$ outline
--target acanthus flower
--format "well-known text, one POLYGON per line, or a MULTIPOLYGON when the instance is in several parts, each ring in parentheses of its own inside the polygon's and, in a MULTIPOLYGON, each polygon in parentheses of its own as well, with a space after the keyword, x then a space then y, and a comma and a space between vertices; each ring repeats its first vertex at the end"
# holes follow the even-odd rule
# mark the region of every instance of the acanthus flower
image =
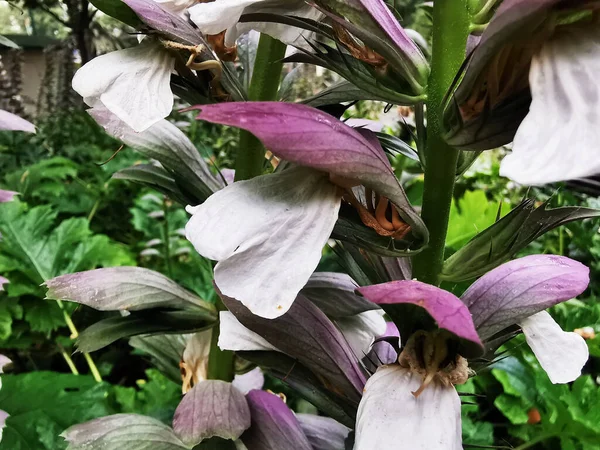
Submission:
POLYGON ((215 283, 224 295, 239 300, 255 314, 268 318, 278 317, 286 312, 318 264, 323 247, 329 238, 337 220, 342 198, 353 198, 352 187, 362 184, 377 193, 376 201, 385 210, 374 214, 363 208, 363 214, 372 218, 373 224, 363 218, 363 222, 377 230, 377 216, 386 225, 391 224, 392 230, 379 227, 386 235, 401 239, 412 233, 413 237, 426 242, 427 232, 420 219, 409 203, 377 139, 366 130, 355 130, 325 113, 303 105, 272 102, 247 102, 200 106, 198 119, 243 128, 255 134, 273 154, 299 166, 233 184, 214 194, 204 204, 188 209, 193 215, 186 227, 186 235, 200 254, 219 262, 215 268, 215 283))
POLYGON ((395 305, 411 304, 423 307, 440 327, 437 331, 421 330, 414 332, 405 343, 396 364, 381 366, 367 382, 358 412, 355 450, 375 448, 384 450, 396 448, 398 441, 412 449, 448 449, 457 450, 462 448, 461 431, 460 399, 453 385, 465 383, 471 374, 467 358, 477 358, 483 350, 480 337, 485 348, 493 352, 504 335, 511 335, 508 331, 517 326, 521 328, 529 345, 553 383, 567 383, 577 378, 588 357, 588 350, 584 340, 576 333, 564 333, 544 309, 574 297, 584 291, 589 281, 589 270, 581 264, 567 258, 550 255, 533 255, 509 262, 489 272, 473 284, 460 299, 441 289, 416 281, 405 280, 364 287, 358 289, 366 298, 383 307, 392 315, 395 305))
POLYGON ((501 163, 500 174, 522 184, 535 185, 589 176, 600 172, 596 142, 600 139, 597 130, 599 109, 598 92, 600 87, 594 74, 599 70, 600 36, 596 14, 599 5, 597 1, 564 2, 559 0, 545 0, 534 2, 523 0, 507 0, 502 3, 482 35, 479 43, 471 54, 458 85, 449 96, 444 116, 446 139, 450 144, 466 150, 487 150, 513 142, 512 151, 501 163))

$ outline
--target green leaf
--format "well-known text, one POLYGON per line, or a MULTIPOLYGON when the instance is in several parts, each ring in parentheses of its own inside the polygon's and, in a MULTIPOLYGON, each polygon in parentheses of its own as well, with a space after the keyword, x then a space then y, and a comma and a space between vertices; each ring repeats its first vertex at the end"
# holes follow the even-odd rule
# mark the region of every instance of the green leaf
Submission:
POLYGON ((498 211, 498 205, 494 202, 490 202, 483 191, 466 191, 463 197, 457 201, 453 200, 451 207, 449 223, 450 223, 446 240, 446 246, 459 249, 478 233, 491 225, 495 222, 498 211))
POLYGON ((110 16, 134 28, 138 28, 143 25, 142 21, 138 17, 132 9, 121 0, 89 0, 93 5, 101 11, 110 16))
POLYGON ((523 399, 509 395, 504 394, 497 397, 494 404, 509 420, 512 424, 525 424, 528 420, 528 413, 529 407, 524 403, 523 399))
POLYGON ((0 405, 9 415, 0 445, 0 450, 21 450, 42 449, 55 450, 67 447, 60 439, 56 439, 61 431, 74 424, 111 413, 106 401, 110 386, 105 383, 96 383, 92 377, 71 375, 40 371, 21 375, 2 375, 3 386, 0 392, 0 405))

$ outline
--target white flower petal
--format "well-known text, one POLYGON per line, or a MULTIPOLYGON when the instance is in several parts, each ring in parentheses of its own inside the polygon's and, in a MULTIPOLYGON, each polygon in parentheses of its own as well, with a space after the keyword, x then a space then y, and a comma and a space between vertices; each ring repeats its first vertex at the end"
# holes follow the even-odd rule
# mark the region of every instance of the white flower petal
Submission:
POLYGON ((318 9, 308 4, 303 0, 217 0, 213 2, 198 4, 189 9, 190 18, 204 34, 213 35, 226 30, 225 45, 234 46, 237 39, 243 34, 252 30, 267 34, 287 44, 302 44, 304 30, 287 25, 274 23, 238 23, 241 14, 260 13, 267 13, 289 15, 316 20, 320 19, 323 15, 318 9))
POLYGON ((190 8, 189 11, 191 21, 197 25, 201 32, 207 35, 215 35, 235 26, 244 12, 245 8, 255 3, 263 3, 267 0, 217 0, 207 3, 200 3, 190 8))
POLYGON ((170 88, 170 77, 173 70, 175 61, 171 54, 158 43, 151 41, 130 48, 109 53, 98 57, 87 63, 77 71, 72 81, 73 89, 81 95, 89 106, 95 106, 101 103, 111 112, 137 132, 143 131, 170 114, 173 107, 173 95, 170 88))
POLYGON ((317 266, 323 249, 337 219, 340 203, 336 187, 330 183, 326 174, 308 168, 296 167, 279 173, 261 176, 247 181, 237 182, 215 193, 203 204, 193 209, 193 216, 186 226, 186 235, 199 253, 205 257, 219 261, 215 268, 215 283, 224 295, 241 301, 253 314, 266 318, 277 318, 286 312, 317 266))
POLYGON ((526 340, 542 367, 547 373, 552 383, 567 383, 573 381, 581 375, 581 371, 589 357, 588 347, 584 339, 576 333, 563 331, 546 310, 526 318, 519 323, 525 336, 526 340))
POLYGON ((175 15, 183 16, 187 8, 191 7, 197 3, 197 0, 154 0, 155 2, 160 4, 163 9, 170 12, 175 15))
POLYGON ((354 450, 396 450, 400 448, 414 450, 462 450, 461 421, 461 405, 459 397, 454 387, 446 387, 435 381, 430 384, 417 399, 411 394, 421 386, 422 377, 398 365, 381 366, 367 382, 357 415, 356 437, 354 450))
POLYGON ((384 313, 383 310, 368 311, 352 316, 336 319, 335 323, 342 333, 356 356, 361 359, 368 354, 375 339, 376 338, 385 334, 387 325, 383 317, 384 313))
POLYGON ((259 390, 263 388, 264 382, 264 375, 260 367, 256 367, 245 374, 236 374, 232 382, 233 386, 245 395, 252 390, 259 390))
POLYGON ((220 330, 218 342, 219 348, 223 350, 242 351, 280 351, 259 335, 250 330, 240 323, 234 315, 228 311, 222 311, 219 313, 220 323, 220 330))
POLYGON ((600 172, 600 79, 600 28, 594 24, 586 27, 566 27, 545 43, 539 54, 533 57, 530 72, 532 102, 529 113, 520 126, 515 137, 512 153, 503 159, 500 174, 522 184, 535 185, 589 176, 600 172))

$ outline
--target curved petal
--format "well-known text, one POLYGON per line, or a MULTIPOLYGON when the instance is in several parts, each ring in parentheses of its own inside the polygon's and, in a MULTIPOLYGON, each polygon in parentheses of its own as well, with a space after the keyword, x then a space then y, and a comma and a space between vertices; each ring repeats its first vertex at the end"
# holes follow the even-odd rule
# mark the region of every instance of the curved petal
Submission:
POLYGON ((505 328, 518 322, 525 318, 561 302, 575 297, 580 294, 587 288, 589 281, 589 269, 581 263, 562 256, 550 255, 530 255, 506 263, 487 273, 474 283, 463 295, 461 299, 469 309, 478 332, 482 339, 486 339, 505 328))
POLYGON ((220 330, 218 342, 219 348, 223 350, 240 351, 267 351, 271 350, 280 351, 272 345, 264 338, 242 325, 232 313, 228 311, 222 311, 219 313, 220 325, 220 330))
POLYGON ((474 325, 469 311, 461 301, 451 293, 431 285, 417 281, 407 280, 401 280, 375 285, 362 287, 357 290, 368 299, 377 305, 411 304, 424 308, 436 322, 439 328, 446 329, 462 340, 464 345, 460 353, 467 357, 475 356, 481 354, 483 350, 481 342, 474 325))
POLYGON ((9 283, 9 280, 6 278, 2 276, 0 276, 0 292, 3 291, 4 291, 4 285, 9 283))
POLYGON ((18 192, 4 190, 0 190, 0 203, 2 203, 9 202, 13 200, 15 196, 19 194, 18 192))
POLYGON ((230 102, 211 105, 200 105, 192 108, 201 110, 196 119, 242 128, 256 135, 272 153, 291 162, 357 181, 376 191, 396 205, 401 216, 412 227, 414 234, 426 241, 428 236, 426 228, 419 216, 411 206, 381 146, 376 139, 366 138, 363 134, 369 134, 368 130, 356 130, 328 114, 317 109, 305 105, 280 102, 230 102))
POLYGON ((213 329, 211 327, 210 329, 195 333, 188 339, 182 358, 187 368, 193 375, 194 384, 208 379, 208 365, 210 350, 213 329))
POLYGON ((600 174, 600 129, 598 125, 600 114, 600 82, 597 75, 600 71, 600 30, 595 23, 584 27, 566 27, 545 43, 539 54, 533 57, 530 70, 530 81, 532 101, 529 113, 521 124, 516 134, 512 153, 505 157, 501 165, 500 174, 521 184, 536 185, 600 174))
POLYGON ((206 35, 215 35, 235 26, 246 8, 250 5, 257 3, 263 3, 267 0, 217 0, 207 3, 200 3, 192 7, 188 11, 192 22, 206 35))
POLYGON ((249 450, 313 450, 302 430, 294 414, 277 395, 264 391, 255 390, 246 395, 251 414, 251 427, 240 438, 249 450))
POLYGON ((88 105, 94 106, 101 102, 105 107, 137 132, 143 131, 170 114, 173 107, 173 95, 170 88, 170 77, 174 67, 175 60, 166 49, 156 42, 150 41, 134 47, 109 53, 93 59, 77 71, 72 82, 73 89, 80 94, 88 105))
POLYGON ((225 296, 239 300, 255 314, 267 318, 279 317, 286 312, 317 266, 323 249, 337 220, 340 201, 336 188, 323 173, 308 169, 296 167, 279 173, 257 177, 251 180, 235 183, 214 194, 202 205, 191 209, 193 216, 186 226, 186 235, 200 254, 208 258, 219 261, 215 268, 214 282, 225 296))
POLYGON ((384 310, 371 310, 356 315, 338 319, 335 321, 336 325, 340 330, 356 356, 361 359, 368 354, 375 339, 380 336, 385 334, 386 330, 386 322, 383 316, 384 310))
POLYGON ((17 131, 22 131, 30 133, 35 133, 36 131, 34 125, 28 121, 16 115, 4 110, 0 110, 0 130, 17 131))
POLYGON ((178 437, 190 448, 211 437, 216 436, 226 439, 234 440, 240 437, 244 431, 250 427, 251 420, 249 407, 244 395, 230 383, 219 380, 206 380, 197 385, 185 395, 176 410, 173 419, 173 429, 178 437))
POLYGON ((341 450, 345 449, 345 442, 348 435, 351 430, 347 427, 341 424, 335 420, 327 417, 310 414, 296 414, 296 417, 303 431, 307 437, 314 450, 341 450))
POLYGON ((572 332, 564 332, 551 316, 545 310, 522 320, 519 324, 523 330, 526 340, 542 367, 546 372, 553 383, 568 383, 578 378, 581 374, 582 369, 589 357, 589 351, 586 342, 579 334, 572 332))
POLYGON ((454 387, 441 385, 438 381, 434 381, 416 399, 412 392, 418 389, 422 382, 422 377, 398 365, 381 366, 367 382, 357 415, 356 437, 354 450, 396 450, 400 447, 412 450, 462 450, 460 399, 454 387))

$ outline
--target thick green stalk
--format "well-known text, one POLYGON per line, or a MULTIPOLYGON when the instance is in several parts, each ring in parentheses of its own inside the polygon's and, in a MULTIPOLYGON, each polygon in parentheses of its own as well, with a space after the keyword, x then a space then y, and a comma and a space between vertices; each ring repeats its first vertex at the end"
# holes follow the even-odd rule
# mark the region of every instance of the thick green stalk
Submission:
MULTIPOLYGON (((267 35, 261 34, 259 42, 251 81, 248 94, 251 101, 273 101, 277 99, 283 63, 282 61, 285 55, 286 45, 267 35)), ((262 174, 265 160, 265 149, 261 142, 249 132, 241 130, 239 146, 235 166, 235 180, 246 180, 262 174)))
POLYGON ((433 39, 431 73, 428 86, 426 163, 422 212, 422 217, 430 233, 430 242, 427 248, 414 258, 414 276, 421 281, 437 285, 444 260, 444 251, 458 155, 458 151, 445 143, 442 136, 442 117, 443 99, 465 57, 466 42, 469 30, 469 19, 466 0, 436 0, 434 4, 433 19, 433 39))
MULTIPOLYGON (((232 382, 234 375, 234 352, 225 350, 221 350, 218 346, 219 330, 219 325, 216 325, 213 329, 212 333, 208 369, 208 378, 232 382)), ((223 304, 220 299, 217 299, 216 305, 218 310, 222 311, 227 309, 223 304)))

